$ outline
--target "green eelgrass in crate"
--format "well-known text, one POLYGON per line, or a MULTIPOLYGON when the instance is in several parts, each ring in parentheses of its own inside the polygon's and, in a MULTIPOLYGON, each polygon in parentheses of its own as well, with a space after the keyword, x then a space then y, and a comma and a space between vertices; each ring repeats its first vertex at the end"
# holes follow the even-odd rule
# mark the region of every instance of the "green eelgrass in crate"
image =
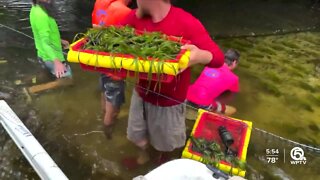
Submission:
POLYGON ((237 119, 220 115, 213 113, 200 109, 198 113, 198 117, 195 123, 189 139, 184 149, 182 154, 182 158, 188 158, 196 160, 204 163, 209 164, 223 171, 234 175, 238 175, 244 177, 246 172, 245 169, 247 150, 249 144, 252 127, 252 122, 237 119), (227 148, 222 147, 223 141, 219 134, 219 127, 224 126, 231 134, 235 142, 227 148), (222 152, 228 150, 224 153, 222 152))
POLYGON ((161 81, 161 76, 164 74, 174 76, 178 75, 179 72, 187 67, 189 59, 190 52, 186 50, 181 50, 181 46, 188 42, 179 37, 167 36, 158 32, 147 32, 137 31, 129 26, 119 27, 109 26, 111 27, 90 29, 84 34, 77 35, 75 39, 82 35, 81 39, 72 44, 68 56, 68 62, 79 62, 87 65, 101 68, 118 69, 124 69, 133 72, 137 75, 144 72, 147 79, 152 80, 161 81))

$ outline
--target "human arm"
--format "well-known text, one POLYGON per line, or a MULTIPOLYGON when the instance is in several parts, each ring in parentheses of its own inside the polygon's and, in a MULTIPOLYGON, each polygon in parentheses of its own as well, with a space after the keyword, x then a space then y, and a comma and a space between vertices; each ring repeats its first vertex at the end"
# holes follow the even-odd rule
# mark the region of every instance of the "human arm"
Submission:
POLYGON ((234 74, 232 73, 228 74, 230 75, 226 74, 220 78, 222 78, 221 84, 222 83, 224 83, 225 87, 224 92, 217 98, 221 101, 225 103, 228 103, 234 100, 239 92, 239 78, 234 74))
POLYGON ((238 93, 240 88, 239 85, 239 79, 237 76, 236 79, 232 85, 229 89, 231 92, 238 93))
POLYGON ((102 28, 102 26, 96 24, 92 24, 93 28, 102 28))
POLYGON ((54 20, 50 19, 50 17, 43 11, 39 11, 38 9, 33 15, 33 31, 38 35, 36 40, 38 41, 39 47, 38 47, 42 52, 46 58, 43 60, 48 61, 53 61, 57 59, 57 60, 64 61, 61 45, 61 41, 60 37, 59 39, 51 38, 52 36, 56 35, 56 37, 61 35, 51 34, 54 33, 59 33, 59 29, 51 29, 56 27, 53 26, 56 25, 54 20))
POLYGON ((199 20, 198 20, 194 18, 193 17, 192 24, 188 25, 190 27, 186 34, 187 38, 191 41, 191 45, 188 45, 182 46, 182 49, 187 49, 191 51, 190 58, 189 66, 191 66, 195 64, 202 64, 206 65, 210 67, 219 67, 223 65, 224 61, 224 55, 220 48, 219 47, 211 38, 209 34, 199 20))
POLYGON ((60 43, 62 43, 61 41, 56 42, 52 42, 52 39, 50 39, 50 36, 52 36, 52 31, 50 27, 50 21, 49 17, 46 13, 39 11, 36 15, 35 27, 34 27, 36 31, 38 34, 38 39, 41 45, 40 44, 43 53, 45 53, 46 57, 45 61, 52 61, 54 64, 54 68, 56 77, 58 78, 62 76, 65 73, 66 69, 62 63, 60 62, 64 61, 61 47, 60 43))
POLYGON ((61 39, 61 44, 62 44, 64 49, 69 49, 70 44, 67 40, 61 39))
POLYGON ((227 91, 223 93, 215 99, 218 101, 226 104, 230 104, 229 103, 234 101, 237 96, 237 93, 231 92, 232 91, 227 91))
POLYGON ((65 65, 60 61, 56 59, 55 61, 54 59, 54 69, 56 77, 59 78, 64 77, 62 76, 66 73, 67 69, 65 65))
POLYGON ((210 63, 213 57, 212 53, 211 52, 206 50, 200 49, 197 46, 193 45, 185 45, 180 48, 182 49, 186 49, 190 51, 189 63, 188 65, 189 67, 194 65, 197 64, 201 64, 205 65, 210 63))
POLYGON ((236 97, 239 91, 239 84, 237 80, 227 91, 220 95, 217 99, 222 102, 227 104, 233 101, 236 97))

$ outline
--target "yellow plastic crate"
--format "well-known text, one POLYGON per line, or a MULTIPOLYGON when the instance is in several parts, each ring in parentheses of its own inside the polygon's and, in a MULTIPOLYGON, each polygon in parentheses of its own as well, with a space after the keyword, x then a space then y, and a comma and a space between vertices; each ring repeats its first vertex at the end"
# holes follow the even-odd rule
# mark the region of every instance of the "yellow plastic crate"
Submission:
MULTIPOLYGON (((218 131, 218 127, 222 125, 225 126, 232 135, 234 139, 234 143, 231 147, 234 149, 237 149, 238 154, 237 155, 241 161, 246 162, 247 149, 249 144, 252 128, 252 122, 237 119, 220 115, 213 113, 200 109, 198 112, 198 116, 190 136, 194 136, 196 138, 203 138, 209 141, 215 140, 222 147, 223 144, 220 138, 218 131)), ((227 173, 244 177, 246 172, 247 171, 242 169, 236 168, 232 168, 230 164, 224 161, 220 161, 215 167, 227 173)), ((203 160, 202 154, 192 150, 192 143, 190 139, 189 139, 184 149, 182 154, 182 158, 187 158, 202 162, 203 160)))
MULTIPOLYGON (((152 62, 152 59, 138 59, 137 68, 134 64, 136 58, 129 54, 111 54, 107 52, 100 52, 92 50, 87 50, 81 49, 87 41, 86 38, 83 38, 71 44, 70 47, 67 58, 68 62, 75 63, 79 63, 100 68, 117 69, 124 69, 130 71, 135 71, 143 73, 147 73, 151 70, 152 73, 163 73, 168 75, 175 76, 182 70, 188 67, 190 52, 189 50, 181 50, 175 59, 169 59, 164 61, 163 69, 157 67, 160 62, 156 60, 152 62)), ((167 39, 173 41, 178 41, 178 38, 173 36, 168 36, 167 39)), ((182 40, 183 44, 185 44, 189 41, 182 40)))

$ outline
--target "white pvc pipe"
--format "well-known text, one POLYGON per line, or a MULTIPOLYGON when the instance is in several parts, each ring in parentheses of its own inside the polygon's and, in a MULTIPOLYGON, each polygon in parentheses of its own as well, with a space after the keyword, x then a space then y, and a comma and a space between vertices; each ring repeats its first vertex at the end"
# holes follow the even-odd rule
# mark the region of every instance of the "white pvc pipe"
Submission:
POLYGON ((69 179, 65 175, 48 154, 40 144, 17 116, 7 104, 4 100, 0 100, 0 122, 18 147, 37 173, 41 179, 48 180, 64 180, 69 179))

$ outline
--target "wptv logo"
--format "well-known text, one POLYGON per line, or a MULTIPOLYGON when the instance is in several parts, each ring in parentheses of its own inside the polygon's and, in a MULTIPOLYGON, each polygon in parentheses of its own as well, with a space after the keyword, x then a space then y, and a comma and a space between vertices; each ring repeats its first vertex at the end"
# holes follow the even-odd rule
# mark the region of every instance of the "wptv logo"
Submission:
POLYGON ((290 155, 292 159, 290 162, 291 164, 295 165, 299 165, 306 164, 307 162, 306 157, 304 155, 304 150, 302 148, 298 147, 295 147, 291 150, 290 155))

